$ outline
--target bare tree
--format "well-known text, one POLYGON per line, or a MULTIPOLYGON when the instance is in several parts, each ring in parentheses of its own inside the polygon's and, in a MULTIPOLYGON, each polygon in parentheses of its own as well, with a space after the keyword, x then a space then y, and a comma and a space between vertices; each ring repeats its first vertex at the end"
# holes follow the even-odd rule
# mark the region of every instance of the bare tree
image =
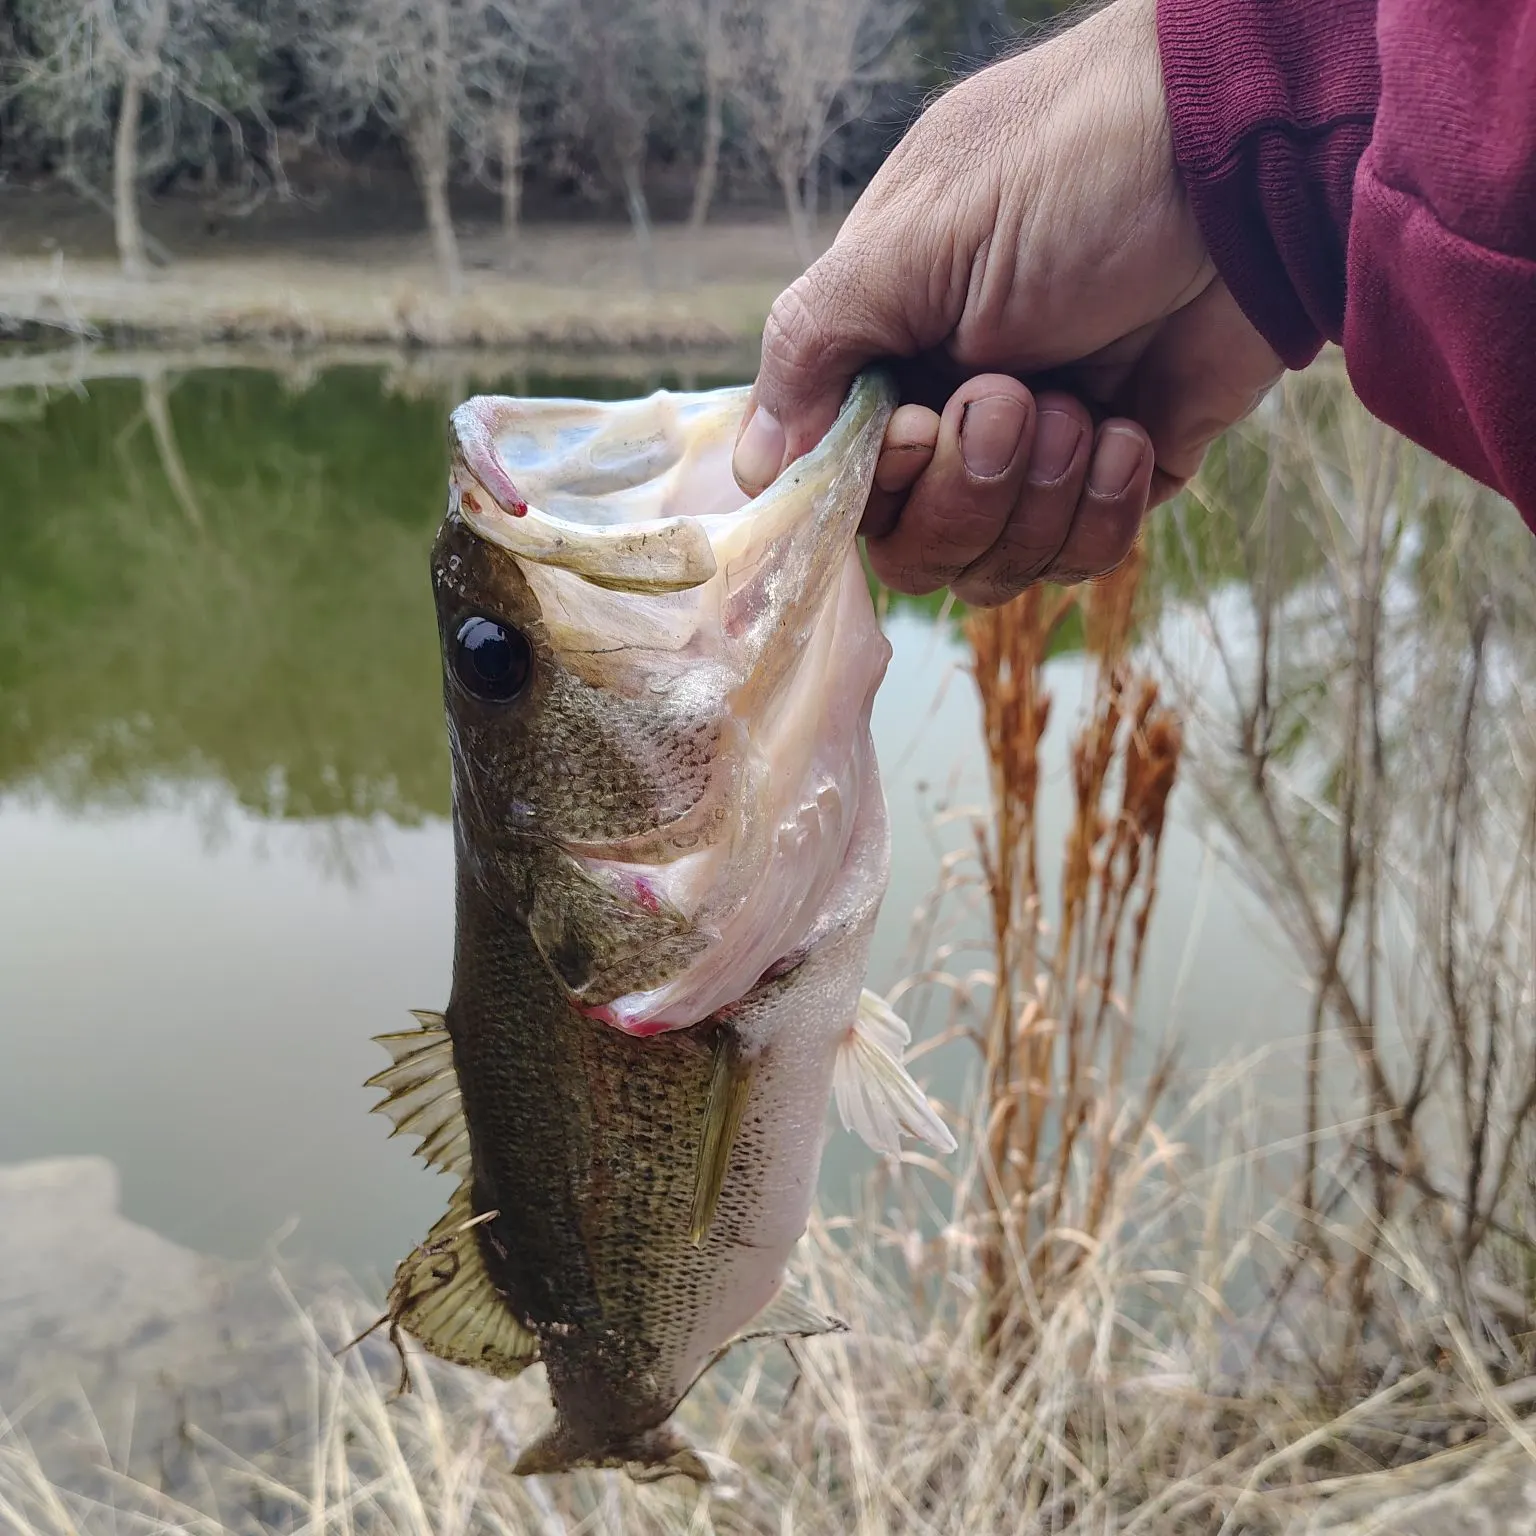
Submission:
POLYGON ((435 262, 446 288, 455 293, 462 285, 462 262, 450 208, 449 191, 455 144, 476 134, 476 103, 467 83, 473 71, 482 70, 487 39, 500 29, 502 12, 497 0, 321 0, 303 7, 296 21, 308 70, 325 91, 330 112, 344 125, 356 124, 373 111, 402 140, 423 203, 435 262))
POLYGON ((637 242, 646 282, 655 283, 651 213, 644 180, 654 119, 681 94, 676 88, 683 64, 673 9, 662 0, 569 0, 562 10, 558 112, 562 128, 580 147, 604 184, 623 197, 637 242))
POLYGON ((812 258, 813 218, 805 193, 805 179, 815 174, 827 145, 841 127, 861 116, 878 86, 900 80, 903 69, 895 45, 911 9, 910 0, 745 0, 730 16, 731 92, 750 138, 767 161, 782 191, 798 255, 807 262, 812 258))
POLYGON ((695 233, 704 226, 716 191, 724 132, 726 103, 732 87, 737 51, 733 44, 741 25, 744 0, 674 0, 678 31, 693 53, 703 94, 703 122, 699 157, 688 225, 695 233))
POLYGON ((564 0, 483 0, 484 28, 476 56, 467 65, 464 77, 466 115, 463 129, 478 176, 493 166, 501 205, 504 258, 510 263, 515 257, 520 231, 525 148, 525 115, 529 102, 533 73, 555 52, 554 42, 565 7, 564 0))
POLYGON ((17 65, 16 78, 23 107, 59 147, 66 178, 93 194, 93 162, 107 158, 111 167, 111 207, 118 253, 125 272, 138 277, 148 269, 151 245, 142 224, 138 194, 143 176, 171 159, 189 117, 220 118, 239 142, 238 110, 253 103, 258 34, 253 19, 233 0, 19 0, 17 17, 34 50, 17 65))

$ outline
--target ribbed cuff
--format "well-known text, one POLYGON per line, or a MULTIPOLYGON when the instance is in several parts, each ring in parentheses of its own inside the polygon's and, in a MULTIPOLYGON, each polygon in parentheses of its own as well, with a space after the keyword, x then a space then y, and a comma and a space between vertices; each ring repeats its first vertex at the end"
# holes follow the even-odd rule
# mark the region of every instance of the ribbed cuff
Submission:
POLYGON ((1380 90, 1375 31, 1375 0, 1158 0, 1158 36, 1176 161, 1210 255, 1241 308, 1289 367, 1304 367, 1325 341, 1342 335, 1349 221, 1356 167, 1370 139, 1380 90))

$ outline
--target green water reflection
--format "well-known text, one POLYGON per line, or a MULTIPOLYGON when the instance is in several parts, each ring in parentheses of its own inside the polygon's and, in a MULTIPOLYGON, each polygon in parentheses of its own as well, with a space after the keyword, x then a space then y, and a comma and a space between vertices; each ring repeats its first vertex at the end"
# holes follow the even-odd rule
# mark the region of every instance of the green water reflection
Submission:
MULTIPOLYGON (((377 371, 327 371, 300 392, 259 371, 212 371, 181 379, 105 380, 47 403, 32 420, 0 422, 0 784, 32 779, 63 803, 132 801, 168 780, 220 779, 242 804, 266 816, 384 813, 406 824, 448 809, 435 639, 424 555, 442 511, 444 394, 409 397, 383 389, 377 371)), ((622 396, 626 380, 526 380, 532 391, 622 396)))
MULTIPOLYGON (((408 394, 390 389, 382 371, 357 367, 325 371, 297 390, 272 373, 244 369, 96 380, 76 391, 0 393, 0 630, 0 786, 27 783, 64 805, 133 803, 170 782, 221 781, 242 805, 265 817, 384 814, 404 824, 447 812, 446 754, 438 700, 438 660, 423 557, 442 510, 444 414, 460 396, 462 380, 408 394)), ((1162 593, 1206 589, 1244 574, 1242 532, 1206 518, 1196 536, 1154 524, 1149 609, 1162 593)), ((616 399, 664 379, 522 375, 519 390, 616 399)), ((897 604, 937 614, 942 597, 897 604)), ((1079 644, 1080 628, 1065 626, 1057 648, 1079 644)), ((1235 471, 1262 478, 1263 463, 1243 463, 1235 471)), ((690 378, 703 389, 735 378, 690 378)))

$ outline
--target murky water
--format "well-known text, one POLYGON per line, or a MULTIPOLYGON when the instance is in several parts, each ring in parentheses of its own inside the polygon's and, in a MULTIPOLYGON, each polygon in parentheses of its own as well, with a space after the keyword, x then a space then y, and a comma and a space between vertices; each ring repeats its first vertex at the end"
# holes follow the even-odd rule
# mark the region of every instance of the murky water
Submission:
MULTIPOLYGON (((75 390, 0 389, 0 1161, 71 1152, 104 1153, 122 1168, 127 1214, 199 1249, 250 1255, 291 1223, 288 1250, 385 1271, 440 1213, 447 1182, 422 1171, 369 1108, 362 1082, 384 1059, 370 1038, 447 999, 452 938, 452 857, 436 641, 425 557, 441 512, 443 413, 475 382, 352 366, 294 378, 233 369, 96 380, 75 390)), ((1177 797, 1139 1012, 1147 1032, 1172 1031, 1197 1063, 1303 1027, 1302 995, 1291 961, 1177 797)), ((937 880, 941 850, 965 839, 964 822, 934 818, 985 798, 975 699, 955 632, 915 605, 888 615, 895 657, 874 718, 894 829, 895 863, 870 980, 884 990, 904 974, 910 920, 937 880)), ((1069 651, 1051 663, 1060 721, 1048 739, 1043 845, 1059 848, 1068 802, 1063 743, 1084 667, 1069 651)), ((676 379, 562 376, 504 379, 509 389, 618 396, 676 379)), ((838 1131, 824 1165, 824 1195, 837 1203, 869 1157, 838 1131)), ((962 1045, 934 1055, 925 1070, 938 1093, 957 1098, 973 1059, 962 1045)))

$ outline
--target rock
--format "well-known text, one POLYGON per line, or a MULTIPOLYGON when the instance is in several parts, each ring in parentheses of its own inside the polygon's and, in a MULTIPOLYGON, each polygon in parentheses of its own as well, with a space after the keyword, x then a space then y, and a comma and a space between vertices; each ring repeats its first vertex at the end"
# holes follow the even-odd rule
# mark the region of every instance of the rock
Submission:
POLYGON ((163 1353, 167 1337, 182 1332, 193 1318, 205 1320, 221 1306, 227 1287, 219 1266, 122 1217, 119 1210, 120 1182, 114 1166, 102 1158, 79 1157, 0 1167, 0 1382, 9 1397, 65 1383, 86 1361, 126 1361, 139 1352, 163 1353))
POLYGON ((117 1490, 113 1475, 125 1473, 173 1497, 205 1497, 212 1484, 204 1430, 229 1452, 224 1467, 304 1438, 315 1343, 300 1326, 287 1290, 268 1266, 236 1266, 200 1256, 121 1216, 118 1175, 110 1163, 98 1158, 67 1158, 0 1168, 0 1408, 11 1425, 10 1445, 26 1444, 52 1483, 70 1494, 108 1496, 117 1490))

